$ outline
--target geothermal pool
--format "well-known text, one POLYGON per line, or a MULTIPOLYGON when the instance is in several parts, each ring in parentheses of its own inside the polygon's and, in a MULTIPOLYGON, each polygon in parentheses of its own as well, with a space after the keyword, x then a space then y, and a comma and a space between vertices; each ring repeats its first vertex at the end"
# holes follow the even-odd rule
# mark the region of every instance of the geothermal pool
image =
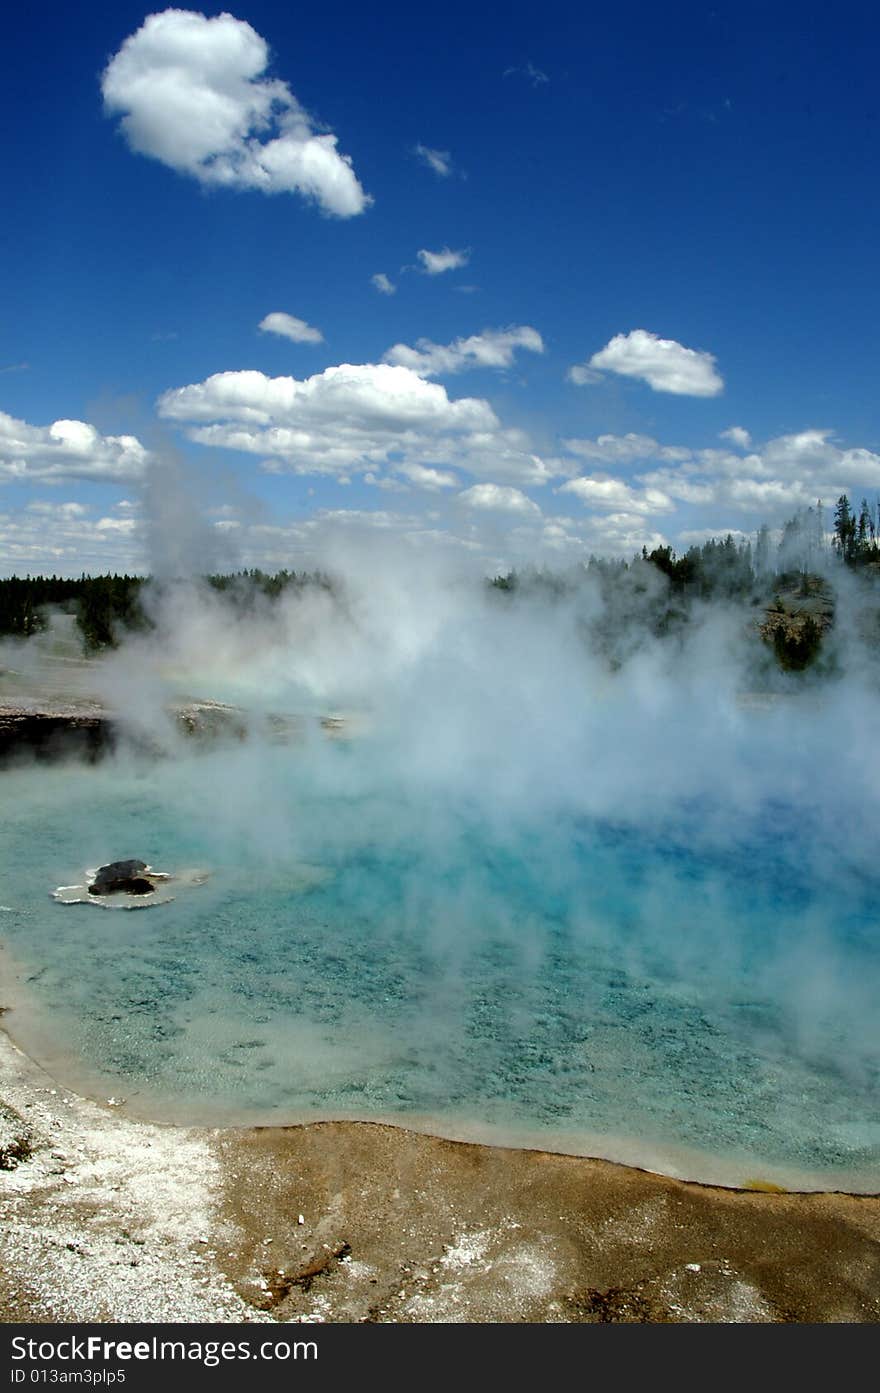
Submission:
POLYGON ((702 1179, 880 1191, 877 879, 817 850, 805 821, 782 803, 761 807, 724 836, 708 808, 693 805, 644 824, 591 817, 543 801, 531 814, 468 796, 351 775, 353 755, 342 746, 313 759, 301 749, 221 750, 173 761, 34 768, 2 774, 0 938, 6 948, 5 1021, 13 1037, 71 1087, 120 1099, 137 1116, 214 1124, 330 1118, 387 1119, 449 1135, 602 1155, 702 1179), (81 880, 84 867, 136 856, 165 872, 198 865, 211 870, 209 882, 169 903, 133 913, 52 902, 52 888, 81 880), (16 997, 9 963, 18 968, 22 991, 16 997))

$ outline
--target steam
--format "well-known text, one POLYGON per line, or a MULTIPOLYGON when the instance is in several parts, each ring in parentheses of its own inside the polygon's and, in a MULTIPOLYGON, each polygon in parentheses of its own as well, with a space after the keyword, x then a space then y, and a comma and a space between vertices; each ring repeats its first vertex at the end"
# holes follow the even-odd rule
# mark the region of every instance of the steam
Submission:
POLYGON ((201 501, 210 487, 212 495, 216 495, 216 483, 189 461, 185 462, 166 446, 161 453, 157 454, 145 473, 141 493, 145 545, 150 564, 150 573, 159 579, 177 578, 209 574, 233 569, 238 563, 234 539, 210 524, 201 501))
MULTIPOLYGON (((872 755, 878 712, 872 604, 861 580, 835 572, 837 616, 819 674, 782 674, 756 632, 756 610, 739 604, 695 604, 690 622, 658 638, 653 620, 668 597, 664 575, 640 562, 611 589, 583 568, 564 586, 535 582, 511 594, 489 586, 477 567, 440 552, 428 556, 349 532, 328 544, 320 560, 330 582, 291 586, 272 601, 245 580, 225 594, 198 580, 154 583, 147 597, 154 629, 128 637, 92 676, 130 733, 157 742, 173 759, 144 773, 218 866, 240 865, 258 883, 315 865, 344 878, 351 921, 369 924, 361 949, 379 962, 402 934, 410 952, 432 962, 431 989, 417 1002, 425 1051, 467 1036, 473 963, 508 959, 517 986, 497 997, 507 1031, 528 1041, 534 1020, 522 1002, 544 981, 552 946, 535 913, 558 918, 567 952, 626 976, 633 991, 663 991, 703 1019, 738 1012, 771 998, 783 1012, 771 1046, 810 1069, 869 1089, 880 1075, 880 1032, 874 1007, 880 971, 870 906, 877 893, 876 829, 880 822, 880 788, 872 755), (237 709, 236 734, 224 745, 203 749, 179 733, 168 707, 193 699, 221 701, 237 709)), ((588 1010, 577 994, 555 998, 547 1019, 588 1010)), ((92 857, 168 852, 127 845, 89 847, 92 857)), ((129 780, 140 766, 121 754, 113 778, 129 780)), ((757 1013, 752 1046, 764 1029, 757 1013)))
MULTIPOLYGON (((511 596, 487 586, 478 569, 441 554, 416 558, 404 545, 348 538, 328 547, 323 562, 331 583, 294 586, 271 601, 244 580, 231 592, 219 593, 198 580, 155 585, 147 597, 155 629, 129 638, 101 666, 100 683, 111 706, 131 723, 148 729, 170 702, 186 697, 221 700, 241 708, 259 745, 259 718, 269 714, 308 716, 348 714, 369 732, 346 747, 346 775, 367 787, 408 788, 415 795, 473 799, 514 819, 540 817, 551 809, 640 826, 680 820, 697 804, 705 831, 734 837, 740 821, 775 803, 791 804, 806 826, 826 829, 864 825, 880 799, 870 757, 877 712, 875 663, 870 644, 875 615, 861 584, 837 572, 837 622, 826 642, 826 676, 780 674, 756 631, 757 612, 739 604, 695 604, 689 624, 661 638, 651 633, 656 607, 667 601, 665 577, 646 562, 605 592, 586 571, 562 594, 540 584, 511 596)), ((335 747, 321 748, 328 779, 339 757, 335 747)))

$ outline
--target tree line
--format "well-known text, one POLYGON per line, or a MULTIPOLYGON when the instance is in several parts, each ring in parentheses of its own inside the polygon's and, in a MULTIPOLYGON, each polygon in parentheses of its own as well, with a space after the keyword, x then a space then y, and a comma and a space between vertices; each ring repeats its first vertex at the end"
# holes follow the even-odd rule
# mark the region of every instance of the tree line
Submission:
POLYGON ((511 592, 526 586, 565 590, 584 569, 608 586, 643 563, 648 563, 667 578, 671 594, 706 599, 747 599, 771 591, 777 583, 786 583, 798 577, 827 573, 835 563, 858 569, 880 561, 880 501, 874 510, 864 498, 857 515, 846 494, 840 496, 834 509, 832 530, 828 533, 822 503, 800 509, 785 523, 775 544, 770 529, 764 524, 753 538, 714 537, 679 554, 669 545, 643 550, 632 562, 591 556, 585 566, 557 575, 536 569, 514 570, 494 576, 489 583, 495 589, 511 592))
MULTIPOLYGON (((822 503, 801 509, 785 523, 776 541, 765 525, 751 539, 711 538, 678 554, 669 545, 646 549, 630 561, 593 556, 567 571, 513 570, 487 580, 493 591, 565 594, 591 579, 597 582, 604 604, 604 617, 596 622, 613 634, 637 612, 654 634, 668 633, 686 620, 691 599, 768 604, 775 590, 797 584, 807 597, 833 565, 861 569, 865 575, 880 559, 880 504, 873 510, 864 498, 857 513, 844 493, 834 506, 832 530, 827 532, 822 503), (659 590, 649 580, 659 572, 666 582, 659 590)), ((31 576, 0 579, 0 636, 28 637, 43 630, 52 607, 74 614, 86 650, 92 652, 116 645, 124 633, 152 628, 146 585, 174 584, 131 575, 82 576, 77 579, 31 576)), ((327 573, 283 569, 272 573, 252 568, 200 578, 239 612, 314 586, 338 595, 338 585, 327 573)))
POLYGON ((28 637, 47 628, 49 610, 55 608, 74 614, 86 648, 92 651, 114 644, 118 628, 136 629, 145 627, 147 622, 141 604, 141 589, 145 582, 145 577, 116 574, 94 577, 83 574, 77 579, 37 576, 13 577, 0 580, 0 636, 28 637))
MULTIPOLYGON (((149 608, 145 603, 145 588, 150 582, 148 577, 116 574, 93 577, 84 574, 75 579, 26 575, 0 579, 0 636, 26 638, 45 630, 52 608, 74 615, 86 651, 93 652, 116 646, 125 633, 144 631, 154 627, 149 608)), ((214 574, 202 579, 239 610, 254 605, 261 596, 272 602, 287 590, 316 586, 331 590, 333 583, 326 574, 283 570, 271 574, 255 568, 228 574, 214 574)))

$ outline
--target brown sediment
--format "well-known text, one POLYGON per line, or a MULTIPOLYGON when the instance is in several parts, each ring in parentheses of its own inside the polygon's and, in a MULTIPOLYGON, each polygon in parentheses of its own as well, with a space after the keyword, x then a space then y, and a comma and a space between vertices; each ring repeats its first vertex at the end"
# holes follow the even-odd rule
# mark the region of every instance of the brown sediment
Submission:
POLYGON ((0 1318, 7 1321, 587 1322, 753 1322, 880 1321, 880 1198, 826 1193, 797 1194, 717 1189, 584 1158, 448 1141, 377 1123, 319 1123, 287 1128, 181 1128, 132 1121, 111 1104, 89 1101, 60 1087, 0 1032, 0 1095, 26 1125, 30 1154, 0 1176, 0 1318))

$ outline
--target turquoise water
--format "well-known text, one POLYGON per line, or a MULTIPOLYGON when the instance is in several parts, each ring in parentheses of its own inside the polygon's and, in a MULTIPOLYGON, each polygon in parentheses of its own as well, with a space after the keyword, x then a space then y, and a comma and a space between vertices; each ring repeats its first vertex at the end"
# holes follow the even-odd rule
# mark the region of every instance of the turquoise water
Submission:
POLYGON ((352 755, 341 747, 316 757, 280 747, 260 751, 220 751, 176 763, 36 769, 3 774, 0 843, 0 937, 21 969, 28 1000, 6 1018, 12 1033, 72 1083, 122 1097, 139 1114, 204 1122, 285 1121, 305 1116, 394 1118, 457 1135, 517 1140, 619 1156, 709 1177, 808 1176, 849 1188, 880 1189, 877 882, 865 869, 816 850, 819 831, 782 804, 762 807, 722 837, 712 807, 692 804, 646 826, 598 821, 565 810, 492 814, 483 803, 350 774, 352 755), (169 904, 134 913, 55 904, 49 891, 82 879, 83 868, 121 857, 141 857, 161 871, 207 866, 211 880, 169 904))

